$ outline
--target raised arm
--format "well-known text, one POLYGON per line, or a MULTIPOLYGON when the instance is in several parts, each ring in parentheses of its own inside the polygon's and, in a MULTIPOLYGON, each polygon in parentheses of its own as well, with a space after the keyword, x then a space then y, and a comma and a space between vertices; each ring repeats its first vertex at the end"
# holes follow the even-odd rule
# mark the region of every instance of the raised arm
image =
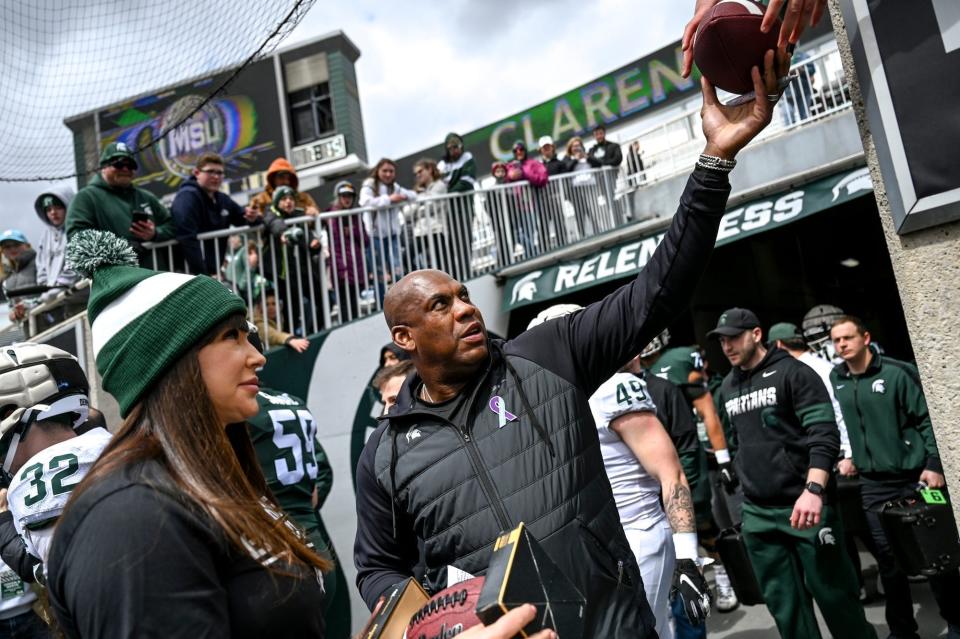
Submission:
MULTIPOLYGON (((687 305, 711 254, 730 189, 727 172, 698 166, 690 177, 671 225, 660 245, 635 280, 578 313, 543 324, 520 335, 507 346, 509 352, 530 358, 580 387, 589 395, 621 366, 633 357, 687 305)), ((769 123, 774 104, 764 99, 734 107, 721 106, 713 87, 703 78, 703 106, 701 112, 706 144, 703 154, 729 161, 769 123)), ((776 93, 777 74, 774 69, 774 52, 769 50, 765 59, 764 81, 756 67, 753 72, 756 93, 761 96, 776 93)), ((780 67, 785 70, 786 64, 781 55, 780 67)))

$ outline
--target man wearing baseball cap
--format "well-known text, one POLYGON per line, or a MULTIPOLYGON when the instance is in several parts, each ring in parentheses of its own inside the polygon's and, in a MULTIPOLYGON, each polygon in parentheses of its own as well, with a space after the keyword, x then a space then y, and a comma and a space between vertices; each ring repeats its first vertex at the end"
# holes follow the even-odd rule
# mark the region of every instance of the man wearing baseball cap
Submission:
POLYGON ((157 242, 173 239, 175 235, 174 222, 168 211, 153 194, 134 185, 133 181, 138 165, 132 149, 125 142, 114 142, 107 145, 101 153, 98 172, 86 186, 79 191, 70 204, 67 214, 66 227, 68 240, 78 231, 88 229, 109 231, 127 240, 137 253, 142 266, 153 266, 149 252, 142 248, 141 243, 151 241, 157 242))
POLYGON ((850 459, 852 454, 846 427, 841 412, 840 406, 835 397, 832 384, 830 380, 830 374, 833 369, 833 364, 816 354, 810 349, 797 325, 787 322, 780 322, 771 326, 768 332, 767 341, 767 346, 774 346, 785 351, 792 356, 814 369, 823 382, 830 396, 840 436, 840 443, 842 459, 850 459))
POLYGON ((8 299, 10 304, 9 317, 11 321, 22 321, 26 319, 27 307, 23 299, 15 296, 16 290, 35 286, 37 282, 36 265, 36 254, 23 232, 17 229, 7 229, 0 234, 0 252, 3 258, 2 268, 5 275, 2 286, 5 295, 8 299))
POLYGON ((840 451, 839 434, 829 395, 817 373, 779 348, 765 348, 759 318, 749 309, 733 308, 722 313, 708 337, 717 338, 732 368, 718 390, 721 419, 728 420, 737 432, 739 447, 734 464, 743 488, 742 534, 746 549, 768 607, 784 639, 820 636, 812 602, 815 598, 833 637, 875 638, 876 634, 864 617, 855 571, 844 548, 840 519, 833 505, 835 486, 830 474, 840 451))
POLYGON ((548 175, 555 175, 566 172, 566 165, 557 158, 555 145, 551 136, 545 135, 540 138, 538 142, 538 146, 541 158, 541 162, 545 165, 548 175))

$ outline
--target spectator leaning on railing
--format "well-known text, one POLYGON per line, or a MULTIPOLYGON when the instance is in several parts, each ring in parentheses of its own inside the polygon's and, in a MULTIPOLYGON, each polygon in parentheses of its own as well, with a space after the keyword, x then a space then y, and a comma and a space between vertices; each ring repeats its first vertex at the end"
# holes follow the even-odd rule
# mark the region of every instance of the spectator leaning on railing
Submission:
MULTIPOLYGON (((440 199, 415 204, 412 208, 412 231, 416 256, 413 263, 416 268, 436 268, 442 270, 450 270, 453 253, 452 239, 447 220, 450 213, 447 200, 440 199)), ((448 191, 446 184, 442 181, 437 162, 428 158, 421 158, 414 166, 415 187, 418 193, 427 197, 445 195, 448 191)))
POLYGON ((565 173, 569 170, 566 164, 557 157, 555 144, 551 136, 542 136, 538 142, 540 152, 541 160, 549 176, 565 173))
MULTIPOLYGON (((512 225, 516 230, 516 235, 524 249, 524 257, 528 258, 533 254, 538 235, 538 225, 536 203, 530 191, 519 188, 514 192, 517 208, 512 225)), ((534 188, 542 188, 547 184, 548 180, 547 170, 541 162, 529 156, 524 142, 517 140, 514 144, 512 149, 514 159, 507 164, 506 182, 526 181, 534 188)))
POLYGON ((288 186, 297 191, 297 208, 302 209, 306 215, 319 215, 319 209, 316 203, 310 195, 304 192, 299 192, 299 179, 293 165, 284 158, 278 158, 271 163, 267 173, 267 185, 265 191, 258 194, 251 200, 250 206, 258 210, 261 215, 265 215, 269 210, 273 201, 274 190, 281 186, 288 186))
MULTIPOLYGON (((357 316, 359 311, 359 294, 368 281, 371 268, 368 254, 369 240, 359 214, 356 213, 327 219, 330 238, 330 254, 336 282, 336 300, 339 307, 341 320, 346 321, 357 316)), ((327 211, 342 211, 356 208, 356 190, 349 181, 339 181, 335 187, 336 200, 327 211)))
MULTIPOLYGON (((45 227, 37 245, 37 285, 56 287, 40 295, 40 301, 44 302, 52 299, 76 283, 81 277, 66 265, 67 235, 66 226, 67 210, 74 195, 73 189, 67 186, 59 189, 43 192, 34 200, 33 207, 45 227)), ((87 305, 87 290, 82 290, 71 294, 62 305, 49 311, 48 323, 52 324, 83 311, 87 305)))
POLYGON ((15 296, 15 290, 36 286, 36 253, 23 233, 16 229, 9 229, 0 234, 0 250, 2 254, 4 270, 6 276, 3 282, 4 292, 8 299, 11 308, 9 315, 11 321, 22 321, 26 318, 27 306, 21 299, 15 296))
POLYGON ((129 242, 137 254, 141 265, 149 264, 149 253, 141 247, 141 242, 173 240, 175 230, 173 220, 168 211, 152 193, 133 185, 133 179, 138 166, 132 150, 123 142, 115 142, 108 145, 100 155, 100 172, 80 191, 69 205, 66 223, 67 237, 71 238, 77 231, 90 229, 109 231, 129 242))
MULTIPOLYGON (((448 193, 469 194, 477 187, 476 174, 476 163, 471 153, 465 150, 462 137, 455 133, 449 133, 444 140, 445 153, 437 165, 448 193)), ((447 270, 462 279, 468 278, 473 244, 473 229, 475 214, 473 198, 468 195, 448 200, 450 223, 452 238, 448 238, 456 244, 455 254, 460 256, 459 263, 448 265, 447 270)))
POLYGON ((418 195, 414 192, 396 184, 396 163, 390 159, 382 158, 363 182, 360 194, 359 203, 361 207, 377 208, 379 210, 363 212, 363 224, 373 241, 372 254, 373 269, 376 275, 382 301, 384 285, 396 280, 402 275, 400 246, 401 226, 401 215, 399 205, 404 202, 415 201, 418 195))
POLYGON ((605 139, 606 130, 604 124, 597 124, 593 131, 596 144, 589 149, 588 156, 588 160, 591 166, 596 168, 608 166, 613 167, 618 167, 622 162, 622 153, 619 145, 605 139))
POLYGON ((445 139, 445 154, 437 165, 448 192, 455 193, 468 192, 476 188, 476 163, 470 151, 464 151, 464 144, 461 136, 455 133, 449 133, 445 139))
POLYGON ((321 253, 321 242, 312 231, 313 224, 290 224, 288 220, 303 216, 304 212, 297 207, 298 193, 289 186, 280 186, 274 192, 273 202, 263 221, 268 233, 274 237, 265 243, 262 256, 263 272, 273 283, 280 297, 292 311, 295 331, 303 335, 319 330, 312 324, 314 309, 321 306, 321 292, 319 272, 315 267, 313 258, 321 253))
POLYGON ((219 251, 215 251, 213 241, 202 247, 197 237, 198 233, 222 230, 232 226, 259 223, 261 218, 256 209, 249 207, 245 209, 220 190, 224 176, 224 159, 215 153, 204 153, 198 159, 189 179, 181 184, 171 206, 171 213, 175 222, 176 234, 182 256, 193 274, 217 275, 219 271, 218 256, 221 261, 226 254, 226 236, 217 240, 219 251))

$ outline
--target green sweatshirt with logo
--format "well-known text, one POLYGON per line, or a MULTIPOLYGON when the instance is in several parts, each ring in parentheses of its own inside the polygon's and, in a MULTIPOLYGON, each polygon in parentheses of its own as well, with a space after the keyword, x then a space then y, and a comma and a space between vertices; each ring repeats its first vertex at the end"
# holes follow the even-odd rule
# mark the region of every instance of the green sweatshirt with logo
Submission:
POLYGON ((120 189, 109 186, 101 176, 97 173, 87 186, 80 190, 70 203, 66 220, 66 229, 68 238, 78 231, 88 229, 109 231, 122 238, 132 241, 138 241, 130 232, 134 210, 152 214, 156 229, 156 236, 151 240, 157 242, 174 239, 175 235, 174 221, 168 211, 154 195, 146 190, 135 187, 120 189))
POLYGON ((914 366, 896 359, 874 353, 866 370, 862 375, 853 375, 845 362, 836 366, 831 374, 831 381, 847 427, 855 465, 862 474, 903 475, 915 480, 919 471, 926 469, 942 473, 943 469, 918 372, 914 366))

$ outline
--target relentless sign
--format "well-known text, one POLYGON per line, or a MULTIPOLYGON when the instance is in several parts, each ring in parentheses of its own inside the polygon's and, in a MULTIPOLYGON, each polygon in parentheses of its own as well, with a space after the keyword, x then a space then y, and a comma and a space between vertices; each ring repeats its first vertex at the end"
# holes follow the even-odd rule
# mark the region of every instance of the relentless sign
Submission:
POLYGON ((956 153, 960 145, 960 119, 956 116, 960 97, 960 5, 956 0, 929 0, 921 2, 902 2, 875 0, 842 0, 841 4, 870 128, 876 145, 879 163, 895 225, 899 234, 960 219, 960 173, 957 169, 956 153))
MULTIPOLYGON (((665 233, 661 232, 617 245, 588 257, 570 261, 512 278, 506 284, 503 303, 504 311, 551 299, 604 282, 635 274, 649 262, 665 233)), ((871 193, 873 187, 867 168, 857 170, 816 181, 800 189, 774 197, 751 202, 727 211, 721 219, 716 245, 719 246, 794 222, 862 195, 871 193)))

